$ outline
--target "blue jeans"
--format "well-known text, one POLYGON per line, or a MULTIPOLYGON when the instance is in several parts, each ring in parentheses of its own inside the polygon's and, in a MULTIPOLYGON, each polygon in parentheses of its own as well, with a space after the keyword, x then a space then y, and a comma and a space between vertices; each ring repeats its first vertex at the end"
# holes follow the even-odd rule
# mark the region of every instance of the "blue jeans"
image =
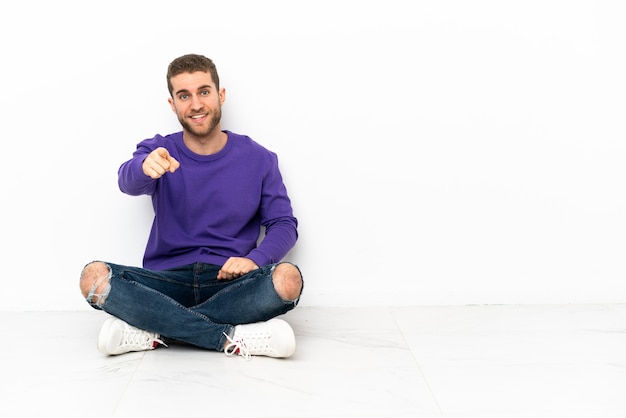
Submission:
POLYGON ((234 280, 217 280, 217 274, 221 267, 213 264, 197 263, 162 271, 105 263, 110 268, 109 285, 106 296, 96 303, 87 297, 87 302, 94 308, 104 311, 138 328, 159 334, 162 339, 180 341, 211 350, 222 351, 226 341, 224 333, 230 336, 235 325, 265 321, 289 311, 297 305, 299 298, 293 301, 285 301, 276 293, 272 280, 272 273, 277 263, 262 267, 234 280))

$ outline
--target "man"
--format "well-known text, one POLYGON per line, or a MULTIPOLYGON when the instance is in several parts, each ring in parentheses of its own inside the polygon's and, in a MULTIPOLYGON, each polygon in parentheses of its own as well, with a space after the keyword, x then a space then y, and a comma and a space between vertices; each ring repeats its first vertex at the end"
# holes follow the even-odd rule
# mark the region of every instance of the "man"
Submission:
POLYGON ((294 308, 300 299, 303 284, 301 272, 296 265, 281 260, 297 241, 297 223, 278 165, 277 156, 248 137, 221 129, 221 110, 227 92, 220 85, 218 73, 213 61, 203 55, 189 54, 175 59, 168 67, 167 82, 170 96, 168 100, 182 127, 182 131, 145 140, 139 143, 131 159, 120 165, 118 176, 119 189, 128 195, 151 195, 155 216, 145 251, 142 268, 97 261, 87 264, 81 273, 80 286, 83 296, 93 308, 103 310, 112 316, 103 325, 98 338, 98 350, 109 355, 150 349, 176 341, 241 356, 262 355, 280 358, 292 356, 296 347, 294 332, 286 321, 276 317, 294 308))

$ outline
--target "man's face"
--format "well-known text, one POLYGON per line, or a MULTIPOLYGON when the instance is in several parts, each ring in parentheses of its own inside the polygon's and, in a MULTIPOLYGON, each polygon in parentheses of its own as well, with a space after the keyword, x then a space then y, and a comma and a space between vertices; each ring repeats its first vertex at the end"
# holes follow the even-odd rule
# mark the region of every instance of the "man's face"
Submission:
POLYGON ((224 88, 218 91, 209 73, 199 71, 192 73, 183 73, 171 78, 172 90, 173 98, 168 99, 173 111, 175 112, 184 130, 197 137, 207 137, 214 133, 215 128, 218 127, 221 119, 221 107, 224 101, 225 95, 224 88))

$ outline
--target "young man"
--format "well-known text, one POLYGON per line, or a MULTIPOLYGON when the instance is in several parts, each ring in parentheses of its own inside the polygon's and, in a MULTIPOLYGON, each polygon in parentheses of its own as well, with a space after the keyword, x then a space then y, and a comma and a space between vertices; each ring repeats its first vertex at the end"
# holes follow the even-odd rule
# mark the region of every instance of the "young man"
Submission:
POLYGON ((118 181, 121 191, 133 196, 145 194, 151 196, 155 216, 145 251, 142 268, 97 261, 87 264, 81 273, 80 289, 88 304, 113 316, 103 324, 98 341, 98 349, 105 354, 116 355, 131 351, 150 350, 169 341, 179 341, 207 349, 245 356, 260 355, 282 358, 292 356, 296 347, 294 334, 288 323, 275 317, 293 309, 299 301, 303 285, 301 272, 296 265, 281 260, 297 241, 297 222, 278 165, 277 156, 249 138, 221 128, 221 110, 227 92, 220 85, 217 69, 211 59, 201 55, 189 54, 175 59, 168 67, 167 82, 170 96, 168 100, 182 127, 182 131, 164 136, 158 135, 139 143, 131 159, 119 166, 118 181), (263 228, 265 237, 258 242, 263 228))

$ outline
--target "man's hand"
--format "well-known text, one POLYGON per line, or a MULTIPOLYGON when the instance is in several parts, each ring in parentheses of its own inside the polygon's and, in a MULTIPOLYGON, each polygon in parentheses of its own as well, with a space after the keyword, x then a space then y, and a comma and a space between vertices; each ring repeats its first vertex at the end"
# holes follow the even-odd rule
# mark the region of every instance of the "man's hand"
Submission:
POLYGON ((170 155, 167 149, 163 147, 159 147, 150 153, 143 162, 142 167, 144 174, 154 179, 158 179, 167 172, 173 173, 180 167, 180 163, 170 155))
POLYGON ((231 280, 239 277, 246 274, 251 271, 260 268, 255 262, 250 259, 242 257, 230 257, 222 267, 218 273, 217 278, 219 280, 231 280))

